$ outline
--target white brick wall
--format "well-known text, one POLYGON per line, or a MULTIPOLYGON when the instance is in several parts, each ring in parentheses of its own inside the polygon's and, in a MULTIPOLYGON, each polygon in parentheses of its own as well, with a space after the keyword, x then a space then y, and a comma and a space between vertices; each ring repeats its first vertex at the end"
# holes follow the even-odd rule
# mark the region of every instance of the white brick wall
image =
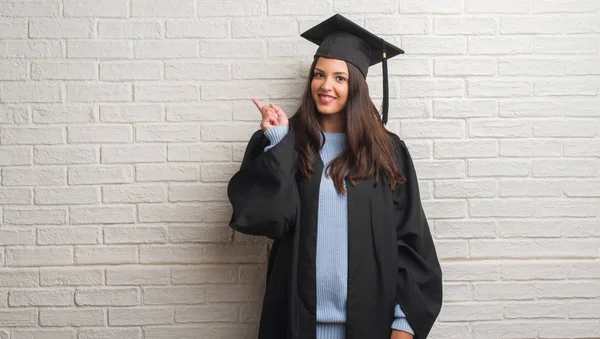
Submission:
MULTIPOLYGON (((404 48, 408 54, 390 60, 390 129, 400 134, 410 147, 419 176, 424 203, 445 275, 445 304, 430 338, 600 338, 600 2, 593 0, 389 0, 381 1, 167 0, 0 0, 0 339, 101 339, 255 338, 259 316, 268 241, 235 233, 227 227, 230 213, 225 184, 238 169, 247 139, 260 126, 251 96, 279 104, 292 115, 315 48, 298 34, 337 11, 404 48)), ((373 67, 369 82, 376 103, 381 100, 381 69, 373 67)))

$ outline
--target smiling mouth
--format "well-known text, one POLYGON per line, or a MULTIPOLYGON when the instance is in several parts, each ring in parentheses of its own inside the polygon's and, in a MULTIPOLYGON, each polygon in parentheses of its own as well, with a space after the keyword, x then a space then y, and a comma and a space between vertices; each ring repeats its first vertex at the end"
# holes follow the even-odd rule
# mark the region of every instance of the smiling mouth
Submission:
POLYGON ((335 97, 323 94, 319 94, 318 96, 319 96, 321 103, 329 103, 336 99, 335 97))

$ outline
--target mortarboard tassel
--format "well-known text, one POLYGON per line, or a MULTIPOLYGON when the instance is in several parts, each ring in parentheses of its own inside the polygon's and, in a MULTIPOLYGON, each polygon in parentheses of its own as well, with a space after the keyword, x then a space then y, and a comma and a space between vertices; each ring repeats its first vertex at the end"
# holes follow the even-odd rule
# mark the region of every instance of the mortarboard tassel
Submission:
POLYGON ((382 58, 383 80, 383 92, 382 115, 382 121, 384 126, 387 124, 388 118, 389 94, 388 83, 387 55, 385 45, 385 41, 383 41, 382 58))

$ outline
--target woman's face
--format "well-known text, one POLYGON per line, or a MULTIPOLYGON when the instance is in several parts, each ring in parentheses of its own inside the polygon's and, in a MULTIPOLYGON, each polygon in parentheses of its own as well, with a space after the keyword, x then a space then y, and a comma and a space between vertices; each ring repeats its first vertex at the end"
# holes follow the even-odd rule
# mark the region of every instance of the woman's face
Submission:
POLYGON ((341 60, 321 57, 317 60, 314 70, 314 75, 311 84, 311 89, 312 97, 316 105, 317 109, 321 114, 330 115, 336 114, 342 111, 346 104, 348 96, 348 84, 349 72, 346 62, 341 60))

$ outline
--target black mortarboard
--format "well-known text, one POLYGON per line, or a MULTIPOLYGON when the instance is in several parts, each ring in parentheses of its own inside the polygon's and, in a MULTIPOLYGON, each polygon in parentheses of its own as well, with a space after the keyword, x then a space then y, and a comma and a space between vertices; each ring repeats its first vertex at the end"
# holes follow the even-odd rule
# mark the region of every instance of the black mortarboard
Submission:
POLYGON ((369 66, 382 62, 383 72, 383 93, 382 118, 383 124, 386 124, 388 119, 388 86, 387 59, 388 59, 405 52, 403 50, 387 42, 346 18, 338 13, 301 34, 302 37, 320 46, 314 56, 319 56, 347 61, 357 67, 366 78, 369 66))

